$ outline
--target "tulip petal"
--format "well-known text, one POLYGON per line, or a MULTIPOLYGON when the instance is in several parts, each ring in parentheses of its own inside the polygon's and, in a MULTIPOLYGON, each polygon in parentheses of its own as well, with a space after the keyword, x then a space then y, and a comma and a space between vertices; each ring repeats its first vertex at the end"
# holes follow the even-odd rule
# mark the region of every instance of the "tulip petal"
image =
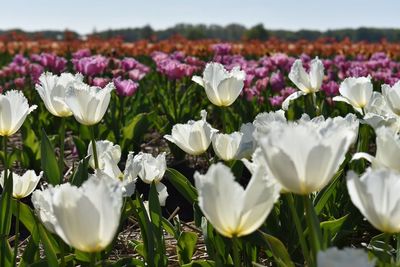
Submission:
POLYGON ((283 101, 282 106, 282 110, 288 110, 288 109, 290 102, 291 101, 296 99, 304 95, 306 95, 307 94, 301 91, 296 91, 298 92, 295 92, 290 95, 283 101))

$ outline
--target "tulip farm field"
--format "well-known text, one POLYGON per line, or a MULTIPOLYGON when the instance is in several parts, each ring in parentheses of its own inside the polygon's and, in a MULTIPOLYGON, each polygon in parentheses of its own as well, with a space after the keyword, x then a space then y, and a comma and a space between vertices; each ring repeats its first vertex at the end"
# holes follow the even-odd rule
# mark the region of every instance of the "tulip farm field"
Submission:
POLYGON ((177 38, 159 42, 141 41, 128 44, 117 39, 103 40, 98 39, 57 41, 0 40, 0 167, 0 267, 143 266, 301 266, 320 267, 343 266, 400 266, 400 44, 386 42, 374 43, 329 42, 325 40, 289 42, 276 40, 223 43, 213 40, 192 41, 177 38))

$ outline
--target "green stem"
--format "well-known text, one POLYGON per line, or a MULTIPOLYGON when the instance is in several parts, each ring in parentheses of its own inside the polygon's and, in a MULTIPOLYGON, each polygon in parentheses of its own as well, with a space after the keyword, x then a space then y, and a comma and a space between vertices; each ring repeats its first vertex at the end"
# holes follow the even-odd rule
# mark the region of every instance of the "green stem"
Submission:
POLYGON ((385 252, 389 257, 389 262, 385 262, 383 266, 393 266, 391 265, 392 261, 392 255, 389 248, 390 248, 390 239, 391 235, 387 233, 385 233, 384 236, 384 241, 385 249, 384 247, 385 252))
POLYGON ((60 238, 59 237, 59 241, 58 244, 59 242, 60 254, 61 261, 60 263, 60 267, 64 267, 66 266, 65 257, 65 245, 62 239, 60 238))
POLYGON ((90 267, 95 267, 96 263, 96 253, 90 253, 90 267))
POLYGON ((306 214, 306 219, 310 237, 311 241, 312 253, 314 261, 314 263, 316 258, 317 252, 321 250, 322 239, 322 235, 318 219, 313 205, 308 195, 304 195, 303 197, 305 216, 306 214))
MULTIPOLYGON (((2 221, 0 236, 1 234, 1 253, 0 266, 5 266, 6 258, 6 250, 7 234, 6 236, 7 221, 10 203, 7 203, 6 208, 5 216, 4 217, 4 221, 2 221)), ((2 199, 5 195, 6 188, 5 186, 9 184, 8 178, 8 167, 7 162, 8 164, 7 147, 7 136, 3 136, 3 142, 4 162, 4 186, 2 194, 2 199)))
POLYGON ((228 127, 226 117, 225 111, 226 113, 226 111, 224 107, 217 107, 217 109, 219 114, 220 120, 221 118, 222 129, 223 133, 228 133, 227 130, 228 132, 228 127))
POLYGON ((19 238, 19 224, 20 206, 20 200, 18 199, 16 199, 16 215, 15 228, 15 232, 14 249, 14 255, 13 262, 12 266, 16 266, 18 252, 19 238))
POLYGON ((294 200, 292 194, 288 193, 284 195, 288 203, 291 214, 294 222, 299 239, 303 255, 308 266, 313 266, 313 263, 311 258, 310 257, 309 249, 303 234, 303 231, 299 217, 294 204, 294 200))
POLYGON ((119 143, 121 135, 121 128, 124 126, 123 120, 124 116, 124 107, 125 97, 121 96, 119 97, 120 107, 119 105, 118 119, 118 124, 117 122, 118 127, 116 133, 116 139, 117 143, 119 143), (122 127, 121 126, 122 123, 122 127))
POLYGON ((234 267, 240 267, 241 265, 240 257, 239 244, 239 239, 235 236, 234 235, 232 239, 233 251, 233 259, 234 267))
MULTIPOLYGON (((3 136, 3 143, 4 159, 4 181, 7 181, 8 179, 8 162, 7 145, 7 137, 5 136, 3 136)), ((3 183, 6 184, 6 182, 3 183)))
POLYGON ((64 163, 64 157, 65 139, 65 117, 61 117, 60 129, 59 134, 60 144, 59 142, 60 148, 59 164, 60 176, 60 183, 62 183, 64 176, 63 177, 64 163))
POLYGON ((101 252, 101 265, 102 267, 106 267, 106 254, 104 250, 101 252))
POLYGON ((95 168, 96 170, 99 169, 98 157, 97 152, 96 143, 94 133, 94 126, 90 126, 89 128, 90 128, 91 137, 92 147, 93 155, 95 164, 95 168))
POLYGON ((397 245, 396 248, 396 264, 400 266, 400 234, 396 234, 397 245))

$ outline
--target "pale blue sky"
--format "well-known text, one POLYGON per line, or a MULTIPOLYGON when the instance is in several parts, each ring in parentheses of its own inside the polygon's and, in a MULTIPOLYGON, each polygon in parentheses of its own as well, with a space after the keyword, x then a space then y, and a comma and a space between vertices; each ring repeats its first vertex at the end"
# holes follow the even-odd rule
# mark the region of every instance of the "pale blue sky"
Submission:
POLYGON ((327 1, 317 0, 198 0, 116 0, 112 1, 76 0, 63 1, 39 0, 1 0, 0 5, 0 29, 21 28, 25 30, 60 29, 66 28, 83 33, 90 33, 95 27, 98 31, 113 28, 121 28, 142 26, 148 24, 157 29, 163 29, 181 22, 186 23, 200 23, 225 25, 231 23, 239 23, 249 27, 262 22, 266 28, 296 30, 305 28, 323 30, 349 27, 353 28, 362 26, 400 28, 400 0, 331 0, 327 1))

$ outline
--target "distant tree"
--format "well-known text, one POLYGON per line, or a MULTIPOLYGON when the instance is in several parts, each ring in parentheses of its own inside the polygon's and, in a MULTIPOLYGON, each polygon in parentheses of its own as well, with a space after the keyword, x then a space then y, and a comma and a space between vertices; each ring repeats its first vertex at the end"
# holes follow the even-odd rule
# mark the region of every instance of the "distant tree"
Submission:
POLYGON ((253 39, 264 40, 268 39, 269 35, 268 31, 264 28, 263 24, 257 24, 245 32, 245 38, 249 40, 253 39))

